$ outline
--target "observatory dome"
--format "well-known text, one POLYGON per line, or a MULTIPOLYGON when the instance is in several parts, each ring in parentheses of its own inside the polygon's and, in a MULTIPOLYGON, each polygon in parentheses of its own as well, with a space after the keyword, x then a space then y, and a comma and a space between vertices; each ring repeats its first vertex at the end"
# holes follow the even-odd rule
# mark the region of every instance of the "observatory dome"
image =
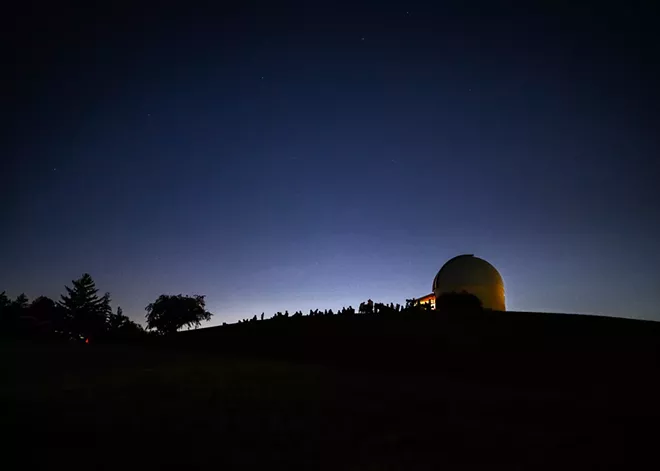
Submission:
POLYGON ((471 254, 466 254, 455 257, 446 262, 434 279, 432 287, 436 299, 443 294, 454 292, 458 293, 467 292, 474 295, 480 299, 484 308, 505 311, 505 296, 503 279, 495 267, 486 261, 471 254))

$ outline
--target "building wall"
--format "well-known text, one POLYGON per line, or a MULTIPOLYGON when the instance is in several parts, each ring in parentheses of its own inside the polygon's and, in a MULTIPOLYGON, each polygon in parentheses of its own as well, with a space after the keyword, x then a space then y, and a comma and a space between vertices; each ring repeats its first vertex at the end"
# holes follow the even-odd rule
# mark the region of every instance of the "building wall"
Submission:
POLYGON ((438 296, 444 293, 456 292, 457 293, 466 292, 474 295, 481 300, 483 308, 504 311, 506 310, 505 303, 505 295, 503 286, 487 285, 460 285, 444 285, 442 292, 436 292, 435 295, 438 296))

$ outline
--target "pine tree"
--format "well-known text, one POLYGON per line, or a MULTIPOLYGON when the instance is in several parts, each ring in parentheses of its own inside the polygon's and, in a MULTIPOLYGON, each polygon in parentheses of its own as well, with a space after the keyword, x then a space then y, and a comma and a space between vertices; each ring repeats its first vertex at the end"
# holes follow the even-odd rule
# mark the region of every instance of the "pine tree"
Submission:
POLYGON ((4 291, 0 293, 0 330, 4 330, 10 328, 10 313, 11 301, 4 291))
POLYGON ((28 306, 28 299, 25 294, 21 294, 14 299, 13 301, 9 299, 3 291, 0 295, 0 330, 12 330, 18 328, 20 317, 24 315, 28 306))
POLYGON ((110 332, 115 332, 121 330, 125 323, 129 321, 128 317, 123 315, 123 311, 121 307, 117 307, 116 313, 111 313, 108 317, 107 323, 107 327, 110 332))
POLYGON ((29 301, 28 297, 23 293, 20 294, 20 295, 15 298, 14 304, 16 308, 22 311, 26 309, 27 309, 29 301))
POLYGON ((99 298, 98 291, 92 278, 89 274, 85 273, 80 279, 72 281, 73 287, 64 286, 68 294, 61 296, 61 300, 58 304, 65 309, 72 333, 82 335, 86 337, 102 335, 106 331, 108 318, 112 313, 110 305, 110 294, 106 293, 99 298))

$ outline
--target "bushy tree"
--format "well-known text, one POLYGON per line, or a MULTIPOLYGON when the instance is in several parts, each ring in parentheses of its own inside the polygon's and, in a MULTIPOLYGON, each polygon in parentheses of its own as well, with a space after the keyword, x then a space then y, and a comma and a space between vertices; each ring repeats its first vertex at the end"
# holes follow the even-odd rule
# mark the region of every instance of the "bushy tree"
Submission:
POLYGON ((30 323, 32 328, 36 329, 41 334, 53 333, 57 331, 61 332, 67 330, 65 310, 49 297, 43 296, 39 296, 30 303, 26 310, 26 318, 30 323))
POLYGON ((7 307, 8 307, 11 302, 5 291, 0 292, 0 309, 3 310, 7 307))
POLYGON ((201 295, 188 296, 180 295, 160 295, 155 302, 149 304, 145 309, 147 313, 146 317, 148 329, 154 329, 160 333, 167 334, 175 333, 180 329, 184 327, 198 327, 202 321, 209 321, 212 314, 205 309, 205 296, 201 295))
POLYGON ((10 311, 11 301, 7 295, 5 291, 0 293, 0 327, 4 331, 8 329, 10 325, 10 311))
POLYGON ((54 325, 58 323, 58 311, 60 311, 55 301, 45 296, 39 296, 31 302, 27 310, 28 310, 28 315, 38 321, 42 323, 46 322, 54 325))
POLYGON ((131 320, 128 316, 124 315, 121 307, 117 307, 116 313, 111 313, 108 317, 107 328, 109 337, 112 339, 127 339, 136 337, 144 333, 144 331, 141 325, 131 320))
POLYGON ((4 291, 0 295, 0 325, 3 331, 15 331, 19 326, 20 317, 24 316, 28 306, 28 299, 26 295, 22 294, 18 296, 13 300, 8 297, 4 291))
POLYGON ((72 287, 65 286, 67 294, 61 296, 59 304, 64 310, 67 322, 71 333, 82 335, 86 337, 93 337, 102 335, 106 331, 108 316, 112 313, 110 305, 110 294, 106 292, 103 296, 99 297, 97 289, 91 275, 85 273, 77 280, 72 281, 72 287))

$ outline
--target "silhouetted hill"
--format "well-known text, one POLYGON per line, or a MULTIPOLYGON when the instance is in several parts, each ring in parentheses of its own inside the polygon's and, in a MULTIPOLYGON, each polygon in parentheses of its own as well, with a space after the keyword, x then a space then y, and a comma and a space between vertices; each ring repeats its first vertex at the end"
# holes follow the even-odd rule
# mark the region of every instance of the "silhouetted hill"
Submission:
POLYGON ((169 341, 178 348, 194 348, 231 354, 263 356, 305 363, 321 363, 372 369, 437 370, 460 376, 493 380, 534 382, 565 380, 578 381, 628 377, 643 378, 656 367, 660 340, 660 323, 647 321, 597 316, 527 312, 499 312, 487 311, 453 314, 421 311, 411 314, 293 317, 235 324, 184 332, 169 341))
POLYGON ((657 351, 660 323, 587 316, 509 312, 466 312, 455 314, 417 311, 408 314, 280 317, 188 332, 146 340, 143 346, 72 343, 52 344, 24 342, 0 344, 9 380, 0 390, 0 397, 10 410, 6 426, 18 437, 29 437, 29 448, 20 461, 29 468, 85 466, 97 469, 194 469, 213 467, 230 469, 633 469, 653 459, 658 438, 655 424, 660 420, 657 351))

